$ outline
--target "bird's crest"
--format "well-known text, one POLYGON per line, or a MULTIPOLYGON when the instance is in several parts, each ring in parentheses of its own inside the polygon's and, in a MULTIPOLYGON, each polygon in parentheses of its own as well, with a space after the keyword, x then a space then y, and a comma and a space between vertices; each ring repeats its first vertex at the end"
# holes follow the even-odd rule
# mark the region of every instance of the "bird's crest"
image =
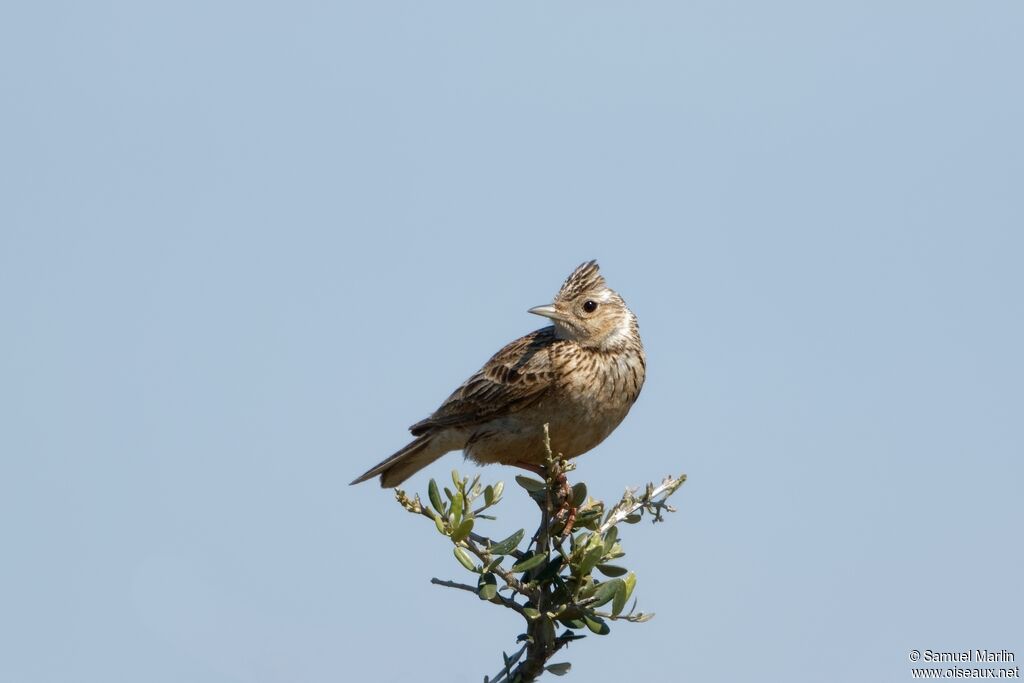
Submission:
POLYGON ((606 286, 604 278, 599 274, 599 265, 595 259, 582 264, 575 269, 566 280, 559 291, 557 298, 561 300, 572 300, 584 292, 595 290, 606 286))

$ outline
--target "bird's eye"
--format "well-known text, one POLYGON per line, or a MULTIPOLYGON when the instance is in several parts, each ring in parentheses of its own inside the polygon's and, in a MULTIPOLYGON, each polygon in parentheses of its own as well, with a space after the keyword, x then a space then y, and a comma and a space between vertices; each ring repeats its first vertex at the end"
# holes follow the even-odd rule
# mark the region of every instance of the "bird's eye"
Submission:
POLYGON ((591 300, 587 300, 583 305, 583 310, 588 313, 594 312, 598 306, 597 302, 591 300))

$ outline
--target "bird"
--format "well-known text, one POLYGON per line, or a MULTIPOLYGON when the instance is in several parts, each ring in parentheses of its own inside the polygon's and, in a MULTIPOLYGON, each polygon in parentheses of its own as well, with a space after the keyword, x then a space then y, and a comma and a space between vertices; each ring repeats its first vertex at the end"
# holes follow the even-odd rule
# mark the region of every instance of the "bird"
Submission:
POLYGON ((568 461, 595 448, 622 422, 639 395, 645 380, 646 360, 636 317, 619 294, 608 287, 595 259, 576 267, 565 281, 551 304, 530 308, 528 312, 550 319, 552 324, 518 338, 501 349, 461 385, 430 416, 409 427, 414 440, 352 481, 353 485, 379 476, 382 488, 394 488, 447 453, 462 450, 468 460, 481 465, 499 463, 541 472, 547 456, 544 428, 547 424, 551 450, 568 461))

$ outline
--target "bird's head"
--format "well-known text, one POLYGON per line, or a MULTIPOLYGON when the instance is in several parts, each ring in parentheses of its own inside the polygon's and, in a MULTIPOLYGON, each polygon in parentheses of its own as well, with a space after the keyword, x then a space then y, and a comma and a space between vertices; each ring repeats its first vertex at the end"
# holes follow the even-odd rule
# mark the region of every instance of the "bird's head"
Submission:
POLYGON ((636 318, 619 295, 607 286, 596 261, 592 260, 578 266, 564 283, 552 304, 530 308, 529 312, 552 319, 558 337, 575 341, 582 346, 610 350, 624 346, 638 337, 636 318))

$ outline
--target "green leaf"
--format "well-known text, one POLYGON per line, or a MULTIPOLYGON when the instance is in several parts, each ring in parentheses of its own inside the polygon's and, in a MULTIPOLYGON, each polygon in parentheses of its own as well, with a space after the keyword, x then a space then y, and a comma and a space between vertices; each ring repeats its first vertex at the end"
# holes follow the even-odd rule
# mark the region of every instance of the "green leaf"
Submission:
POLYGON ((619 577, 627 573, 627 569, 619 566, 608 564, 599 564, 595 567, 600 573, 608 577, 619 577))
POLYGON ((580 576, 588 576, 600 560, 603 555, 603 544, 598 544, 586 550, 580 563, 578 569, 580 576))
POLYGON ((445 525, 444 521, 439 514, 435 513, 433 515, 434 522, 440 534, 446 534, 445 525))
POLYGON ((610 629, 604 620, 596 616, 584 615, 583 619, 587 627, 594 633, 600 635, 606 635, 610 633, 610 629))
POLYGON ((636 575, 632 572, 623 580, 626 588, 625 598, 624 598, 623 602, 627 601, 631 596, 636 585, 637 579, 636 575))
POLYGON ((500 481, 494 485, 494 501, 497 502, 500 500, 503 492, 504 483, 500 481))
POLYGON ((489 485, 484 489, 484 500, 486 505, 489 506, 494 503, 494 490, 493 486, 489 485))
POLYGON ((618 538, 618 528, 613 526, 605 533, 603 542, 605 553, 609 553, 614 545, 618 538))
POLYGON ((633 513, 626 516, 623 520, 625 523, 632 524, 638 523, 642 518, 641 513, 633 513))
POLYGON ((451 477, 453 484, 456 489, 461 489, 461 478, 459 473, 457 469, 453 469, 451 472, 451 477))
POLYGON ((531 620, 538 618, 541 614, 540 611, 535 608, 531 607, 524 607, 523 612, 526 617, 531 620))
POLYGON ((580 482, 572 486, 573 495, 572 500, 573 506, 578 508, 585 501, 587 494, 587 488, 584 482, 580 482))
POLYGON ((489 548, 489 553, 497 555, 507 555, 517 548, 518 545, 524 537, 525 531, 521 529, 507 538, 489 548))
POLYGON ((462 521, 462 522, 452 533, 451 538, 453 542, 458 542, 468 537, 472 530, 474 525, 474 519, 469 518, 462 521))
POLYGON ((620 579, 611 579, 598 585, 592 597, 594 601, 589 607, 600 607, 613 599, 619 590, 625 590, 624 582, 620 579))
POLYGON ((428 487, 428 494, 431 504, 438 513, 444 514, 444 507, 442 503, 438 487, 436 482, 434 479, 430 479, 428 487))
POLYGON ((536 553, 530 557, 523 559, 511 567, 510 572, 524 572, 534 568, 546 562, 548 558, 547 553, 536 553))
POLYGON ((453 516, 453 526, 458 527, 461 522, 463 513, 464 499, 463 494, 461 492, 456 493, 452 501, 451 509, 451 513, 453 516))
POLYGON ((492 600, 497 594, 497 580, 494 574, 490 573, 483 573, 478 581, 478 594, 481 600, 492 600))
POLYGON ((581 619, 568 620, 566 619, 560 619, 561 623, 567 627, 571 629, 581 629, 586 627, 585 621, 581 619))
MULTIPOLYGON (((614 616, 618 616, 624 608, 628 597, 629 591, 624 581, 622 581, 619 585, 616 591, 612 603, 612 613, 614 616)), ((616 581, 620 581, 617 578, 616 581)))
POLYGON ((585 534, 580 534, 574 537, 573 550, 574 557, 581 558, 596 550, 603 553, 603 543, 599 534, 595 532, 585 534))
POLYGON ((472 558, 468 552, 463 547, 456 546, 454 549, 454 553, 456 558, 467 570, 476 572, 476 568, 472 558))
POLYGON ((553 645, 556 635, 554 623, 550 618, 543 618, 539 625, 539 634, 541 644, 548 648, 553 645))
POLYGON ((566 662, 548 665, 545 670, 557 676, 562 676, 569 672, 571 668, 571 663, 566 662))
POLYGON ((543 491, 546 485, 545 483, 522 475, 517 475, 515 478, 516 482, 527 491, 532 493, 536 492, 543 491))

